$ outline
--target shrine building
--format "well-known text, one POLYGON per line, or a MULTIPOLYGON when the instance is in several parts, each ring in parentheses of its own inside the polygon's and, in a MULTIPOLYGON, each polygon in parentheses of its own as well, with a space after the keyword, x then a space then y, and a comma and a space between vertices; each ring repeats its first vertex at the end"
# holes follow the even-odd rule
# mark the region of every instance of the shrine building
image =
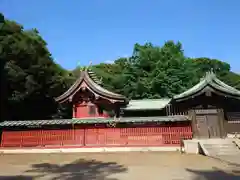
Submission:
POLYGON ((81 71, 80 76, 70 88, 60 96, 55 98, 56 102, 61 103, 70 103, 72 106, 72 119, 63 119, 22 121, 5 121, 0 123, 2 133, 1 138, 1 147, 82 147, 115 147, 122 146, 126 147, 139 146, 180 146, 183 139, 202 138, 224 138, 231 134, 240 134, 240 91, 226 84, 217 78, 215 74, 211 72, 207 73, 195 86, 182 93, 171 98, 131 100, 126 97, 103 88, 101 82, 91 69, 88 68, 81 71))

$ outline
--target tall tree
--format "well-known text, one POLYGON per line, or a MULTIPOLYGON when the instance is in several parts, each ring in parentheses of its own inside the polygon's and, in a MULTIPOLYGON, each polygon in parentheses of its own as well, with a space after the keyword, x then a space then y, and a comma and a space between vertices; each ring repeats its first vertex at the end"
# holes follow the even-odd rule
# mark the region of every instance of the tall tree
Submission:
MULTIPOLYGON (((0 66, 1 70, 0 68, 1 74, 1 95, 0 99, 1 103, 1 120, 6 118, 7 110, 6 106, 7 102, 7 98, 6 81, 6 73, 4 69, 6 62, 7 61, 0 56, 0 64, 1 62, 0 66)), ((0 41, 3 37, 3 31, 2 31, 4 23, 5 23, 5 19, 3 15, 3 14, 0 13, 0 41)), ((3 52, 3 48, 4 47, 0 46, 0 54, 4 53, 3 52)))
POLYGON ((130 97, 134 99, 147 98, 151 98, 170 97, 174 94, 178 93, 184 90, 189 86, 191 86, 192 71, 186 57, 184 56, 181 44, 179 43, 175 43, 172 41, 168 41, 161 47, 152 45, 151 43, 147 43, 143 45, 135 44, 132 57, 125 61, 126 68, 123 75, 124 93, 130 97))
POLYGON ((135 44, 132 56, 128 58, 122 58, 118 59, 112 64, 106 64, 102 63, 94 66, 94 69, 97 74, 102 77, 105 87, 116 92, 123 94, 130 98, 135 99, 150 98, 171 97, 174 95, 182 92, 196 84, 200 78, 204 76, 207 71, 214 71, 220 78, 230 85, 239 88, 240 84, 239 75, 236 74, 230 71, 230 65, 219 60, 206 58, 190 58, 185 56, 180 42, 175 43, 172 41, 167 41, 162 47, 147 43, 143 45, 135 44))
POLYGON ((0 59, 6 62, 5 66, 8 96, 8 119, 43 119, 50 118, 56 111, 56 105, 52 98, 65 90, 67 86, 65 79, 68 77, 68 73, 58 65, 53 62, 51 55, 46 46, 46 42, 41 37, 36 29, 26 30, 20 25, 12 21, 6 20, 1 32, 0 43, 0 47, 3 51, 0 55, 0 59))
POLYGON ((204 57, 200 58, 198 58, 190 59, 191 62, 194 70, 195 70, 196 74, 196 76, 198 79, 202 77, 208 71, 212 71, 217 74, 219 78, 231 86, 240 89, 240 75, 236 73, 230 71, 231 69, 230 64, 227 63, 216 59, 212 59, 204 57))

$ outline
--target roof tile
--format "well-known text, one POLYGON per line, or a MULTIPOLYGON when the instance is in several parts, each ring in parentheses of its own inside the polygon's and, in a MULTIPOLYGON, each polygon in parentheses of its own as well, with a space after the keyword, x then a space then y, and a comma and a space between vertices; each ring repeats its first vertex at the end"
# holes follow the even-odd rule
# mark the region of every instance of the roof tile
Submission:
POLYGON ((127 106, 127 107, 122 109, 126 110, 130 110, 128 111, 133 110, 158 110, 162 109, 167 105, 170 103, 171 99, 143 99, 139 100, 131 100, 127 106))
POLYGON ((49 120, 42 120, 22 121, 5 121, 0 123, 0 127, 5 127, 20 126, 24 126, 43 125, 53 125, 76 124, 88 124, 103 123, 116 122, 116 121, 121 123, 148 122, 168 122, 173 121, 171 122, 178 121, 187 121, 189 117, 185 116, 158 116, 156 117, 125 117, 115 120, 117 119, 109 118, 99 118, 79 119, 69 119, 49 120))

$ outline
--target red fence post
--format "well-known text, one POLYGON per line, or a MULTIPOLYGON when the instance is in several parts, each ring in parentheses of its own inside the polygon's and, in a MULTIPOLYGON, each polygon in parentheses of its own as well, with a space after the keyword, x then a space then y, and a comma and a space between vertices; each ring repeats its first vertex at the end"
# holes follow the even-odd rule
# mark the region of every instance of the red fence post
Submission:
POLYGON ((83 147, 87 146, 86 145, 86 137, 87 139, 86 134, 86 128, 84 128, 83 131, 83 147))
POLYGON ((180 145, 182 139, 192 139, 192 129, 190 124, 186 126, 184 125, 170 127, 170 126, 144 127, 137 127, 119 128, 87 127, 80 129, 56 130, 35 130, 13 131, 5 131, 3 130, 1 138, 1 147, 14 147, 37 146, 42 146, 40 147, 57 145, 58 146, 74 145, 79 144, 84 147, 91 146, 151 146, 174 145, 180 145))

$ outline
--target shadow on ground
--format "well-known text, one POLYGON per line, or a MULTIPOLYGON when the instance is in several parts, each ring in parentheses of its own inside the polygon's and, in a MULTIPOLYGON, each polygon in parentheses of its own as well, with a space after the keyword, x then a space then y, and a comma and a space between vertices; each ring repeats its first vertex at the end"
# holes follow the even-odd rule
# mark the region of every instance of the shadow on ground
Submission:
POLYGON ((226 172, 220 169, 213 167, 212 170, 205 171, 197 170, 186 169, 186 171, 191 173, 195 175, 194 176, 193 180, 239 180, 240 178, 240 173, 239 169, 237 170, 233 170, 230 172, 226 172))
POLYGON ((33 180, 34 178, 30 176, 0 176, 0 180, 33 180))
POLYGON ((45 177, 44 178, 52 180, 64 179, 65 180, 118 180, 115 178, 109 176, 111 175, 126 172, 127 168, 114 162, 104 162, 93 160, 89 160, 79 159, 71 163, 61 165, 48 163, 34 164, 32 165, 32 169, 26 171, 25 173, 31 175, 30 177, 35 178, 33 179, 41 178, 45 177))

